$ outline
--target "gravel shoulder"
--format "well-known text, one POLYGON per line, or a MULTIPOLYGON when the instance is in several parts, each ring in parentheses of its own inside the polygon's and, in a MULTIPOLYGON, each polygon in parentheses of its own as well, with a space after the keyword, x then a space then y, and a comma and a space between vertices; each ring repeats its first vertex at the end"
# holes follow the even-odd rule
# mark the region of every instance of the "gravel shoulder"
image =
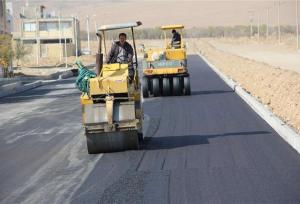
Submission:
POLYGON ((242 57, 249 59, 252 59, 256 61, 266 63, 272 66, 293 71, 300 73, 300 52, 297 51, 283 44, 279 46, 277 43, 271 44, 267 42, 262 41, 260 42, 251 40, 247 42, 243 41, 238 43, 231 40, 230 41, 225 39, 221 40, 216 39, 212 39, 208 41, 208 42, 219 50, 233 54, 242 57))

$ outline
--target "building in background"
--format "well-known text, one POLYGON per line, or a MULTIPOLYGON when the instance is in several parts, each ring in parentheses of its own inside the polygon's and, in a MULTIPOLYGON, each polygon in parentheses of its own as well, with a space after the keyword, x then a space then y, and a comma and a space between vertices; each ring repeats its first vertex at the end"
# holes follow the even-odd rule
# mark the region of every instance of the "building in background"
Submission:
POLYGON ((13 15, 12 2, 6 2, 6 0, 0 0, 0 34, 10 34, 12 32, 13 24, 13 15))
POLYGON ((13 22, 14 24, 13 17, 13 3, 11 2, 6 2, 6 14, 7 30, 10 33, 14 32, 13 31, 13 22))
POLYGON ((24 45, 30 49, 31 56, 37 57, 37 61, 40 58, 60 58, 67 56, 74 56, 80 53, 80 29, 79 20, 73 17, 62 17, 56 16, 52 11, 52 14, 45 14, 45 6, 36 6, 32 7, 27 5, 23 7, 20 15, 21 21, 21 25, 20 32, 14 35, 14 39, 21 41, 24 45))
POLYGON ((6 7, 7 6, 6 4, 6 0, 0 0, 0 34, 7 34, 11 33, 9 31, 9 25, 10 27, 9 23, 8 14, 6 7))
POLYGON ((7 29, 6 22, 6 3, 5 5, 6 1, 4 0, 0 0, 0 34, 6 33, 7 29))

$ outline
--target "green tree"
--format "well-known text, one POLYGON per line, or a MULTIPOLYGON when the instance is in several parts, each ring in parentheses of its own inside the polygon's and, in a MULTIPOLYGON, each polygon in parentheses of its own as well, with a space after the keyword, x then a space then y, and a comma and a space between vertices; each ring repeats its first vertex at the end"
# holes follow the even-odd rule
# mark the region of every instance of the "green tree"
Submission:
POLYGON ((17 42, 16 40, 15 49, 15 57, 17 61, 17 66, 19 66, 19 61, 23 59, 28 53, 29 55, 29 51, 19 39, 17 42))
POLYGON ((11 43, 11 36, 6 34, 1 34, 0 37, 0 64, 3 69, 4 75, 4 77, 7 77, 8 69, 8 67, 11 63, 13 57, 13 53, 11 43))

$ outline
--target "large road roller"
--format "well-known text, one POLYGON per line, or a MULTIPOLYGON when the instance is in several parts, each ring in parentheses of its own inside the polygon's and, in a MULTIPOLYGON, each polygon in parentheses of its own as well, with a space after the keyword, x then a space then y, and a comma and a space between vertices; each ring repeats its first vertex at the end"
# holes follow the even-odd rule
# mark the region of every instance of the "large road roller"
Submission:
POLYGON ((161 26, 162 32, 163 30, 165 40, 165 44, 163 48, 144 48, 144 50, 142 88, 143 97, 147 98, 150 96, 158 97, 156 96, 169 96, 190 95, 191 91, 190 84, 190 80, 189 73, 187 67, 187 63, 186 48, 185 43, 183 39, 183 33, 184 25, 167 25, 165 26, 161 26), (176 41, 168 39, 168 37, 171 32, 180 37, 176 41))
POLYGON ((79 67, 79 75, 76 82, 77 86, 83 92, 80 99, 82 106, 82 115, 84 128, 87 141, 87 145, 88 153, 91 154, 129 150, 139 149, 139 143, 142 139, 142 111, 140 102, 140 85, 138 75, 138 64, 134 34, 134 27, 140 26, 142 22, 135 22, 133 23, 117 24, 101 26, 96 33, 98 37, 99 47, 96 57, 96 72, 94 73, 84 68, 81 63, 77 63, 79 67), (105 38, 106 32, 119 29, 127 29, 131 29, 131 34, 134 50, 134 55, 132 63, 116 62, 118 63, 104 63, 103 56, 107 54, 105 38), (134 71, 134 75, 132 79, 129 74, 129 65, 134 71))

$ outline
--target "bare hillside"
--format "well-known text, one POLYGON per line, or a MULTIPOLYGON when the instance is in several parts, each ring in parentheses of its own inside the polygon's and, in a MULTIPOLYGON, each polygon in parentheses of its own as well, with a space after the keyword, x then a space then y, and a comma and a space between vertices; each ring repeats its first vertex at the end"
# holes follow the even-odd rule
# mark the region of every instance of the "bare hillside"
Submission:
MULTIPOLYGON (((266 23, 267 15, 267 8, 270 8, 270 25, 276 25, 276 4, 274 5, 273 1, 244 1, 240 0, 230 1, 147 1, 134 1, 116 0, 112 1, 92 0, 77 0, 61 1, 53 0, 49 1, 33 0, 29 0, 29 5, 38 5, 43 4, 47 11, 55 10, 57 15, 60 11, 62 16, 67 16, 76 15, 81 21, 81 27, 85 29, 85 19, 88 14, 91 19, 91 27, 94 28, 95 21, 99 25, 120 22, 133 21, 140 20, 144 23, 144 27, 152 27, 159 26, 163 24, 181 23, 189 27, 202 27, 223 25, 224 26, 229 25, 248 24, 251 11, 254 11, 254 24, 257 24, 258 13, 262 23, 266 23)), ((295 25, 294 1, 286 1, 281 4, 281 24, 295 25)), ((13 1, 14 5, 15 16, 18 17, 21 6, 25 5, 25 0, 13 1)), ((18 28, 18 20, 16 20, 15 27, 18 28)))

